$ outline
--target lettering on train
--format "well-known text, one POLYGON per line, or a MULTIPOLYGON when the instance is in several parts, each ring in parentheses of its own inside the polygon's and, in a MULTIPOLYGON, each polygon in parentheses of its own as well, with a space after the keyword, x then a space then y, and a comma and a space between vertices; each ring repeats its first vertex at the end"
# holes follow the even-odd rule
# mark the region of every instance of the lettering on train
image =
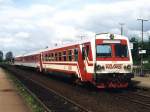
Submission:
POLYGON ((106 64, 106 69, 122 69, 122 64, 106 64))

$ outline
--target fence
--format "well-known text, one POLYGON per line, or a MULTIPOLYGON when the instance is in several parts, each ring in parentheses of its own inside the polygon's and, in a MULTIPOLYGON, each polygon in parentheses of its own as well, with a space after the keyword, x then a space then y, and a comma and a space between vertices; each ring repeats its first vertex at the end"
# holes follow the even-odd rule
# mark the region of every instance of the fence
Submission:
POLYGON ((135 76, 141 76, 150 77, 150 69, 143 69, 141 74, 141 67, 139 66, 134 66, 133 68, 133 72, 135 76))

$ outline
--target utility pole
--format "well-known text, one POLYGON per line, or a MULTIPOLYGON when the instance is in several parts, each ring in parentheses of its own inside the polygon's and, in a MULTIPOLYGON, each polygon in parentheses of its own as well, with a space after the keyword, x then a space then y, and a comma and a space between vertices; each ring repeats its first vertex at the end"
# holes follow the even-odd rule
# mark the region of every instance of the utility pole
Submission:
POLYGON ((82 41, 85 36, 83 35, 80 36, 81 40, 82 41))
MULTIPOLYGON (((138 19, 136 20, 141 21, 141 28, 142 26, 141 31, 142 40, 141 45, 141 50, 143 50, 143 25, 144 21, 149 21, 145 19, 138 19)), ((141 53, 141 76, 143 76, 143 53, 141 53)))
POLYGON ((123 34, 123 26, 126 24, 122 23, 119 23, 121 27, 120 26, 121 30, 120 28, 121 34, 122 36, 123 34))

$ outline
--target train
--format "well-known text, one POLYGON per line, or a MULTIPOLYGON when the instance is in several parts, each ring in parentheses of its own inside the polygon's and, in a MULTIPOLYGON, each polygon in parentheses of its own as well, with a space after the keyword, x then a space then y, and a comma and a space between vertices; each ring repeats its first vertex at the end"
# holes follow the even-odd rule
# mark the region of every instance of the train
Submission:
POLYGON ((44 50, 34 52, 25 54, 24 55, 16 56, 14 59, 14 65, 21 66, 31 67, 40 71, 41 72, 55 73, 60 74, 62 73, 75 79, 76 82, 89 83, 93 85, 98 88, 126 88, 128 87, 131 80, 134 76, 133 72, 132 71, 133 64, 131 52, 130 45, 128 38, 128 37, 121 35, 109 33, 100 33, 90 38, 84 39, 80 41, 76 42, 72 42, 68 44, 62 45, 58 45, 52 48, 48 48, 44 50))

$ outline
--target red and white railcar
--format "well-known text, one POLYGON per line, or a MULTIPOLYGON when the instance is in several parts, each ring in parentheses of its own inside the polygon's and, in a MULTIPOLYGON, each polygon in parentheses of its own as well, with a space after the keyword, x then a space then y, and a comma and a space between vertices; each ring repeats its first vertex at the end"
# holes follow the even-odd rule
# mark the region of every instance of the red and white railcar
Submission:
POLYGON ((15 57, 14 62, 15 65, 24 66, 36 68, 38 67, 39 69, 41 62, 40 58, 41 60, 40 51, 36 51, 36 52, 26 54, 17 56, 15 57))
POLYGON ((129 46, 129 41, 127 37, 119 35, 107 33, 103 33, 105 34, 100 34, 90 39, 84 40, 80 42, 74 43, 67 45, 60 46, 42 51, 21 56, 15 58, 15 64, 20 65, 32 67, 34 67, 40 70, 40 71, 53 72, 66 73, 64 74, 69 75, 75 77, 83 82, 89 82, 95 85, 100 88, 121 88, 128 87, 128 84, 133 76, 132 71, 132 59, 131 52, 129 46))

